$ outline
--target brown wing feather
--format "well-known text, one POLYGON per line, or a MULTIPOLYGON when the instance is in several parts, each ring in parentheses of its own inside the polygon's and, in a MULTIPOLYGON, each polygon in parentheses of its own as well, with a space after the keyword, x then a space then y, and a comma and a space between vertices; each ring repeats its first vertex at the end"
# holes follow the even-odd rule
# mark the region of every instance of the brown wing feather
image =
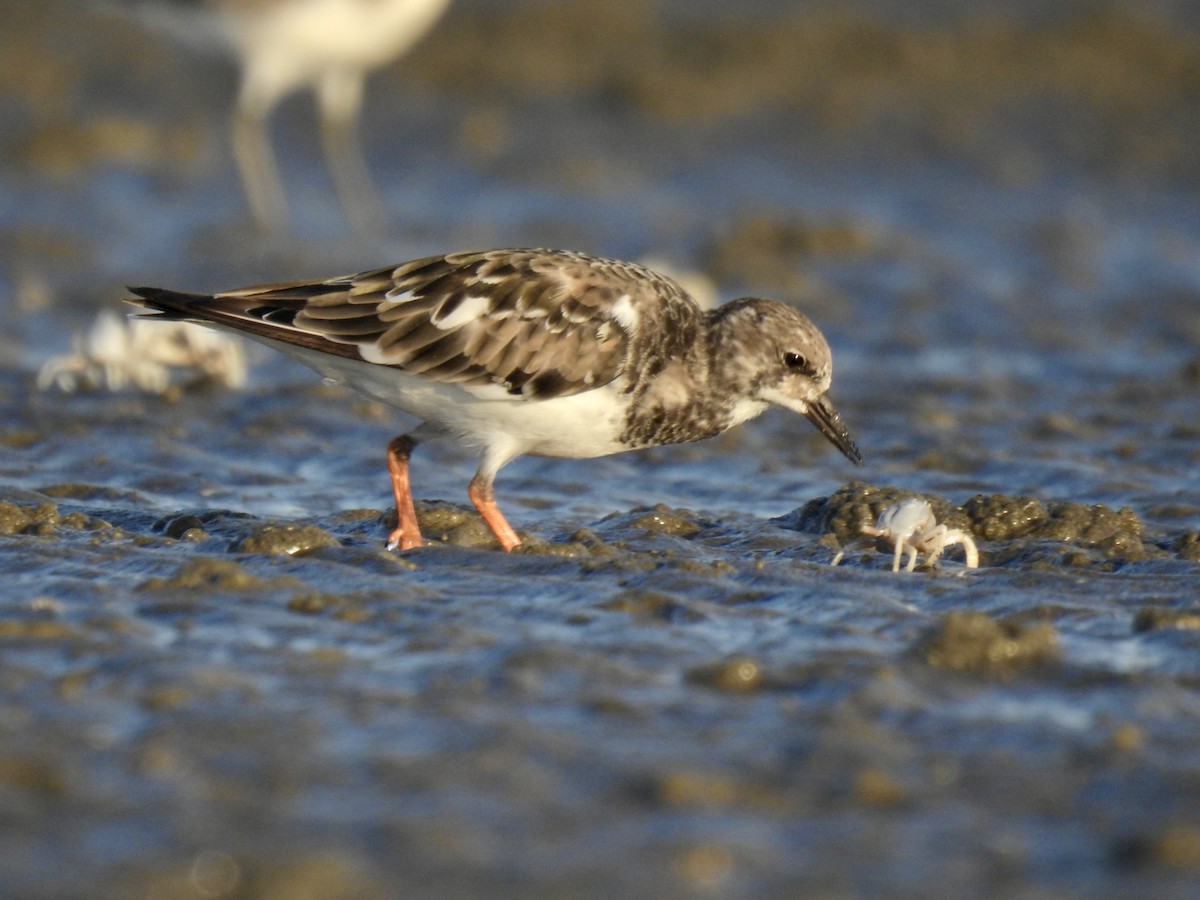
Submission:
POLYGON ((677 283, 638 266, 559 251, 507 250, 461 253, 427 258, 329 281, 269 285, 226 292, 209 297, 149 289, 133 289, 140 303, 171 317, 214 322, 276 340, 394 367, 434 380, 471 386, 500 385, 514 395, 529 397, 565 396, 607 384, 620 375, 629 361, 630 335, 626 326, 634 317, 684 346, 693 339, 700 310, 677 283))

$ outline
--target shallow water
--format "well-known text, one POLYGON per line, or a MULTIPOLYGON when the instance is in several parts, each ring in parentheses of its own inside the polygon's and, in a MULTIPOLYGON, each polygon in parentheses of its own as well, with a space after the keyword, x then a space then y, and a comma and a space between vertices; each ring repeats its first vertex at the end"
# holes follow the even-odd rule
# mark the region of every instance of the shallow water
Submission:
POLYGON ((394 222, 385 235, 349 237, 321 169, 308 107, 289 102, 274 125, 297 223, 293 237, 261 238, 247 224, 222 125, 235 76, 219 59, 182 51, 121 20, 92 19, 84 36, 55 27, 75 7, 4 3, 0 279, 8 328, 0 338, 0 572, 0 891, 7 896, 1113 896, 1191 896, 1200 872, 1200 419, 1200 217, 1195 166, 1197 37, 1183 11, 1138 5, 1140 25, 1081 2, 1046 20, 1035 7, 928 3, 900 22, 866 4, 839 19, 804 3, 705 16, 628 1, 588 24, 586 3, 535 7, 546 29, 529 37, 530 6, 462 2, 422 48, 373 81, 363 137, 394 222), (750 292, 792 298, 823 327, 835 351, 834 397, 868 464, 855 470, 800 419, 777 411, 713 441, 583 462, 521 459, 501 473, 497 495, 529 551, 500 555, 465 505, 474 460, 454 447, 421 447, 412 473, 431 547, 390 555, 385 442, 411 422, 257 348, 247 389, 183 388, 167 395, 39 392, 35 373, 133 282, 197 289, 346 272, 442 250, 545 244, 665 263, 710 275, 723 299, 750 292), (837 492, 851 482, 927 495, 955 517, 979 494, 1095 518, 1094 527, 982 537, 977 571, 952 547, 938 568, 893 575, 888 552, 857 551, 833 569, 833 522, 857 523, 837 492), (1123 531, 1094 530, 1124 508, 1123 531), (802 38, 809 69, 784 52, 802 38), (511 53, 481 54, 490 33, 511 53))

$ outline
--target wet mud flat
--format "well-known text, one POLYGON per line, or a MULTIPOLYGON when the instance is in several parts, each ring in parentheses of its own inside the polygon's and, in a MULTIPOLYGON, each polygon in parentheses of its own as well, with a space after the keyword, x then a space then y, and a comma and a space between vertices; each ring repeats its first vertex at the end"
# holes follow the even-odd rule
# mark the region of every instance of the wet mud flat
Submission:
POLYGON ((3 3, 0 281, 6 320, 0 352, 0 892, 8 896, 276 897, 849 896, 1190 897, 1200 873, 1200 215, 1196 200, 1197 40, 1185 10, 1088 4, 838 9, 618 2, 597 28, 593 3, 463 3, 453 5, 444 30, 375 81, 363 137, 396 223, 386 235, 326 241, 339 223, 316 167, 303 105, 284 111, 276 135, 302 220, 293 241, 251 237, 223 143, 233 72, 110 19, 78 33, 59 27, 69 5, 3 3), (789 298, 820 323, 835 349, 834 396, 868 463, 854 471, 803 422, 776 413, 711 442, 587 462, 520 460, 501 473, 496 492, 528 547, 502 555, 464 499, 474 461, 454 449, 421 447, 412 474, 429 548, 390 555, 384 445, 403 425, 383 408, 260 355, 245 391, 179 384, 164 395, 39 391, 35 373, 133 282, 201 289, 354 270, 447 249, 527 242, 624 256, 663 255, 711 279, 724 300, 747 291, 789 298), (829 565, 886 506, 915 496, 979 544, 980 568, 966 571, 957 545, 934 568, 893 575, 886 544, 858 548, 829 565))
MULTIPOLYGON (((516 464, 502 486, 529 547, 505 556, 467 506, 440 499, 418 507, 432 546, 398 555, 383 550, 392 510, 342 507, 317 492, 298 461, 323 451, 331 427, 352 447, 380 448, 384 425, 333 390, 288 385, 307 411, 270 438, 278 458, 257 472, 233 463, 241 440, 261 441, 279 390, 187 393, 180 400, 79 395, 32 403, 4 435, 8 486, 0 500, 0 558, 8 583, 0 613, 4 879, 14 895, 58 896, 97 888, 112 896, 472 896, 785 894, 794 890, 919 896, 934 882, 953 892, 1186 895, 1200 865, 1195 728, 1197 626, 1195 533, 1145 522, 1132 509, 981 494, 951 500, 929 492, 939 518, 976 535, 982 567, 967 571, 952 548, 937 569, 893 575, 885 545, 830 567, 833 551, 907 489, 852 482, 773 517, 653 505, 589 514, 594 498, 562 490, 563 471, 516 464), (330 510, 322 515, 261 515, 229 508, 265 504, 265 490, 330 510), (546 478, 559 503, 521 508, 520 491, 546 478)), ((387 492, 381 459, 364 450, 347 488, 387 492)), ((760 423, 761 452, 787 455, 796 422, 760 423)), ((840 466, 806 446, 823 477, 840 466)), ((451 481, 470 466, 450 459, 451 481)))

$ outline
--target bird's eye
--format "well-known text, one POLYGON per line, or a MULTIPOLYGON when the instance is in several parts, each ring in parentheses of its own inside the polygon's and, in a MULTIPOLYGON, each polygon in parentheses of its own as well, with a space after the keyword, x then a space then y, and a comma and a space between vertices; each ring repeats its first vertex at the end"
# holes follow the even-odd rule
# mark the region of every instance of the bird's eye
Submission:
POLYGON ((784 362, 789 369, 796 370, 803 370, 808 368, 808 361, 804 355, 790 351, 784 354, 784 362))

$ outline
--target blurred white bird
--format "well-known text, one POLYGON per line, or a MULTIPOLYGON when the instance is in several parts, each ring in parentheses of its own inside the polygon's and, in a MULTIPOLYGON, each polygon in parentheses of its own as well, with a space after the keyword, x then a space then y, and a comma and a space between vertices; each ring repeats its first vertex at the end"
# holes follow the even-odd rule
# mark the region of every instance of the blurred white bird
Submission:
POLYGON ((106 390, 116 392, 132 389, 163 395, 172 385, 171 369, 191 374, 191 383, 211 383, 234 389, 243 387, 246 383, 247 369, 241 342, 237 338, 187 323, 172 323, 168 326, 139 320, 129 321, 110 311, 101 311, 87 334, 74 336, 71 353, 50 358, 41 367, 36 381, 40 390, 55 388, 65 392, 106 390))
POLYGON ((369 175, 356 132, 367 73, 403 55, 432 28, 451 0, 152 0, 104 0, 107 8, 117 7, 188 42, 211 43, 214 38, 237 53, 243 74, 231 125, 233 149, 251 212, 261 228, 279 230, 288 224, 287 201, 266 125, 273 109, 286 95, 306 87, 315 91, 325 156, 338 196, 353 227, 365 230, 381 225, 386 215, 369 175))

